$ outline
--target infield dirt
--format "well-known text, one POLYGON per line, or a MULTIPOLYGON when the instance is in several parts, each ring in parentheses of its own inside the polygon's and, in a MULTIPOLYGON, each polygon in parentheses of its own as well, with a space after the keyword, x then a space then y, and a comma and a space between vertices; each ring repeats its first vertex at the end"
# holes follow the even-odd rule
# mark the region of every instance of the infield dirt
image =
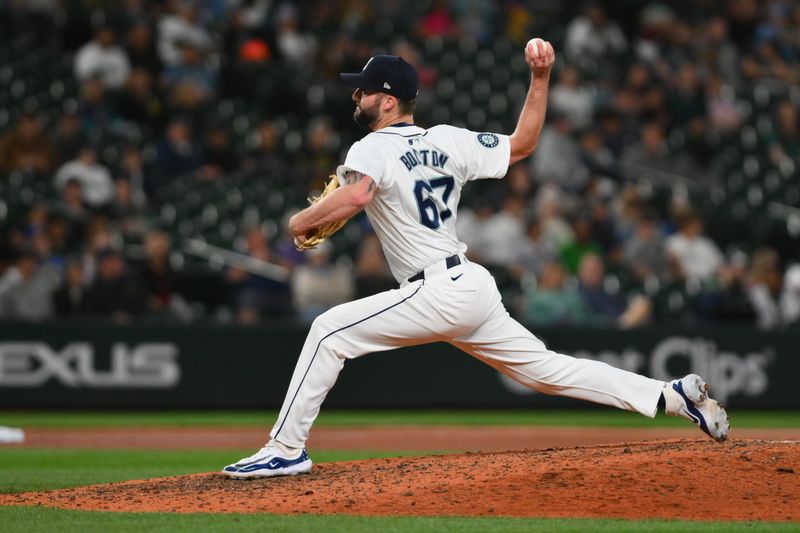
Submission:
POLYGON ((310 474, 297 477, 239 481, 214 473, 132 481, 44 492, 0 496, 0 505, 42 505, 71 509, 144 512, 150 511, 296 514, 301 513, 367 515, 433 515, 547 517, 677 518, 695 520, 753 520, 800 521, 800 441, 738 440, 720 444, 707 440, 669 440, 615 445, 354 461, 316 465, 310 474))

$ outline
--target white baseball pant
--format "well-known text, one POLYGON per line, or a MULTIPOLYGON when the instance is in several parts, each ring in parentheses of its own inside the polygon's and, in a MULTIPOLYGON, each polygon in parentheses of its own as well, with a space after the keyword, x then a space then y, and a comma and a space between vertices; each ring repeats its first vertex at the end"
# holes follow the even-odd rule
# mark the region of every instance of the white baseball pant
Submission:
POLYGON ((452 344, 524 385, 543 393, 571 397, 608 405, 654 417, 664 383, 596 361, 575 358, 548 350, 543 343, 510 316, 503 305, 493 277, 480 265, 467 261, 462 258, 461 264, 447 270, 444 259, 426 269, 424 281, 404 282, 399 288, 337 306, 317 318, 312 325, 294 371, 291 382, 277 421, 270 434, 273 439, 287 446, 298 448, 303 447, 322 404, 347 359, 400 347, 442 341, 452 344))

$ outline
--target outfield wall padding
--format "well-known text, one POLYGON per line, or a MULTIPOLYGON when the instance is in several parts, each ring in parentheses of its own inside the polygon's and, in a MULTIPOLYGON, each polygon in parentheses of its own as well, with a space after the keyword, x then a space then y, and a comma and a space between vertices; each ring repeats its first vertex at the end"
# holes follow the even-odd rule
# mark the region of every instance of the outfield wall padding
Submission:
MULTIPOLYGON (((0 324, 0 408, 279 408, 308 327, 290 323, 267 326, 128 325, 116 326, 93 324, 0 324)), ((598 360, 665 381, 692 371, 701 374, 712 384, 715 395, 732 407, 763 408, 800 408, 800 393, 795 381, 800 372, 800 331, 766 333, 747 328, 660 328, 624 332, 580 329, 535 329, 535 333, 554 351, 598 360)), ((586 403, 532 392, 449 345, 440 343, 373 354, 347 362, 325 406, 345 408, 508 407, 577 407, 586 403)))

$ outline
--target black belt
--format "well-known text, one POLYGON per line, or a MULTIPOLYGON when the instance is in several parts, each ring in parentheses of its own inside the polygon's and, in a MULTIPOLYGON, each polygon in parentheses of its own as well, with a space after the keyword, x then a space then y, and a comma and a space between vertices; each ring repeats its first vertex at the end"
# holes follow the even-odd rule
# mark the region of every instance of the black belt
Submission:
MULTIPOLYGON (((461 264, 461 260, 458 255, 454 255, 449 257, 445 259, 447 270, 461 264)), ((408 279, 408 283, 412 282, 425 279, 424 269, 408 279)))

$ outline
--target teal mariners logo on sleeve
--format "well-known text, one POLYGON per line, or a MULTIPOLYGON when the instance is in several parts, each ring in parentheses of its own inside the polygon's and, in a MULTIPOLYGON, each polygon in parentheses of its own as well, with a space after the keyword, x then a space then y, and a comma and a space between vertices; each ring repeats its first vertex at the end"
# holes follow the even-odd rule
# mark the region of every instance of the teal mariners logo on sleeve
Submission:
POLYGON ((499 139, 497 135, 492 133, 479 133, 477 136, 478 141, 484 146, 488 148, 492 148, 496 147, 499 143, 499 139))

